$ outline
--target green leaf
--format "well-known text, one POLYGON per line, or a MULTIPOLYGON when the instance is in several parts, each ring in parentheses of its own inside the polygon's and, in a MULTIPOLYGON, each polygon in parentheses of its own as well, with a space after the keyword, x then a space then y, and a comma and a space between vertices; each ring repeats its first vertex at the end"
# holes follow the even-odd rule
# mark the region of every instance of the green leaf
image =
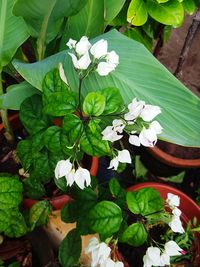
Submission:
POLYGON ((150 214, 158 212, 163 210, 163 201, 158 191, 154 189, 149 187, 150 188, 145 188, 138 191, 127 192, 127 198, 126 196, 127 203, 129 210, 135 214, 140 214, 144 216, 150 214))
POLYGON ((22 18, 18 18, 12 15, 12 8, 15 1, 16 0, 1 0, 0 3, 0 23, 1 27, 0 36, 0 70, 11 61, 11 60, 18 48, 29 36, 26 25, 25 24, 22 18))
POLYGON ((19 110, 20 108, 21 103, 27 98, 35 94, 39 93, 39 91, 31 85, 24 81, 25 82, 19 83, 21 84, 12 85, 7 88, 7 93, 6 93, 2 96, 3 98, 3 100, 0 106, 2 108, 14 110, 19 110))
POLYGON ((98 124, 97 125, 94 121, 91 123, 93 124, 95 123, 96 129, 96 131, 93 131, 93 128, 90 128, 90 122, 85 128, 82 136, 80 140, 81 149, 86 153, 92 156, 101 156, 108 155, 110 152, 110 148, 108 142, 102 139, 101 129, 98 124))
POLYGON ((146 48, 150 51, 152 51, 152 39, 149 37, 143 32, 142 32, 140 28, 131 28, 129 29, 128 29, 123 33, 127 36, 132 39, 141 43, 145 45, 146 48))
POLYGON ((32 206, 29 212, 29 219, 30 229, 31 231, 37 227, 38 226, 47 224, 47 223, 49 219, 49 215, 51 214, 52 210, 51 206, 48 201, 44 200, 36 203, 32 206))
POLYGON ((101 115, 103 113, 105 106, 106 103, 105 98, 101 93, 97 92, 90 92, 92 93, 88 93, 84 100, 83 105, 83 110, 86 115, 97 116, 101 115))
POLYGON ((148 236, 146 231, 144 227, 141 223, 135 223, 131 225, 122 233, 122 235, 120 237, 120 242, 124 242, 130 245, 137 247, 142 245, 147 240, 147 236, 148 236))
POLYGON ((45 130, 49 125, 50 127, 50 119, 47 115, 43 114, 42 108, 43 109, 41 96, 37 95, 33 95, 25 100, 22 104, 20 110, 20 119, 25 127, 29 133, 34 134, 42 130, 45 130))
POLYGON ((181 172, 178 174, 174 176, 166 177, 161 178, 162 180, 171 182, 176 183, 182 183, 185 176, 185 171, 181 172))
POLYGON ((127 21, 130 23, 135 26, 139 26, 143 25, 147 21, 148 15, 146 8, 146 5, 144 1, 142 0, 132 0, 129 6, 127 14, 127 21))
POLYGON ((154 19, 163 24, 170 25, 177 27, 181 25, 183 21, 184 17, 184 10, 182 4, 183 3, 180 3, 176 0, 171 0, 165 3, 161 4, 154 0, 148 0, 147 3, 147 9, 150 16, 154 19))
POLYGON ((3 209, 7 209, 16 207, 20 204, 22 200, 22 196, 23 188, 22 184, 18 179, 17 177, 11 177, 13 176, 8 177, 1 175, 0 176, 0 208, 3 209))
POLYGON ((35 0, 17 0, 14 6, 13 12, 17 16, 22 16, 26 22, 29 27, 29 30, 32 36, 37 38, 41 36, 45 41, 45 43, 48 43, 55 38, 59 31, 65 16, 66 17, 76 14, 84 5, 86 1, 78 0, 72 0, 74 1, 66 0, 45 0, 41 1, 35 0))
POLYGON ((136 156, 135 159, 135 174, 136 178, 144 178, 147 174, 148 170, 144 165, 140 159, 140 156, 136 156))
POLYGON ((126 197, 126 191, 122 188, 117 179, 113 178, 109 181, 109 188, 112 195, 117 198, 125 201, 126 197))
POLYGON ((123 100, 121 95, 118 89, 116 88, 105 88, 106 89, 102 89, 100 92, 105 98, 105 107, 103 113, 102 113, 103 115, 108 114, 114 113, 121 109, 122 109, 123 105, 123 100))
POLYGON ((64 117, 62 127, 63 127, 63 131, 66 133, 70 143, 72 146, 77 141, 81 134, 83 130, 83 124, 79 117, 73 114, 69 114, 64 117))
POLYGON ((82 247, 81 243, 81 239, 80 235, 77 231, 76 229, 72 229, 63 240, 59 248, 59 253, 58 258, 59 256, 59 261, 63 267, 70 267, 75 265, 78 263, 81 253, 81 247, 82 247))
POLYGON ((98 233, 103 235, 110 236, 114 233, 118 231, 122 222, 122 212, 119 206, 118 207, 115 203, 108 201, 102 201, 97 204, 91 211, 89 215, 90 225, 93 230, 98 233))
POLYGON ((76 201, 72 201, 66 204, 65 205, 62 209, 61 212, 61 218, 63 222, 68 223, 72 223, 76 221, 77 219, 77 214, 78 210, 77 207, 77 203, 76 201))
POLYGON ((124 4, 127 1, 125 0, 105 0, 105 19, 104 17, 106 24, 109 24, 118 14, 122 8, 124 4))
POLYGON ((46 74, 46 75, 43 82, 43 96, 44 112, 50 115, 55 116, 63 116, 76 110, 77 104, 76 94, 74 92, 70 91, 69 92, 69 88, 61 79, 59 73, 58 68, 55 68, 46 74))
POLYGON ((46 194, 45 189, 42 183, 41 184, 38 180, 31 177, 29 178, 28 178, 24 180, 23 179, 24 185, 24 190, 26 194, 26 196, 27 196, 32 199, 38 199, 45 195, 46 194))
POLYGON ((183 3, 184 10, 190 15, 192 15, 196 10, 196 5, 194 1, 195 0, 184 0, 183 3))
MULTIPOLYGON (((83 85, 83 94, 86 95, 91 89, 113 87, 118 88, 126 104, 130 103, 134 97, 146 101, 146 103, 160 106, 163 112, 156 118, 161 124, 164 129, 162 134, 158 136, 160 139, 187 146, 200 146, 200 114, 199 110, 200 100, 168 71, 165 67, 160 64, 144 46, 137 42, 128 38, 114 30, 100 36, 93 41, 96 41, 103 38, 107 40, 109 45, 109 51, 114 50, 119 56, 119 64, 115 70, 105 77, 101 77, 95 73, 88 76, 83 85), (177 103, 177 96, 179 100, 177 103)), ((73 82, 73 90, 77 90, 78 86, 77 79, 77 75, 74 71, 72 64, 67 55, 65 50, 40 62, 31 64, 25 64, 18 61, 14 61, 14 65, 21 75, 32 85, 41 90, 43 78, 48 71, 57 66, 59 62, 66 63, 66 70, 69 81, 73 82)))
POLYGON ((17 238, 22 236, 26 234, 27 232, 27 227, 23 216, 16 208, 12 208, 14 209, 0 210, 0 232, 4 232, 5 235, 12 238, 14 237, 17 238))
POLYGON ((83 36, 87 36, 90 38, 97 36, 103 33, 104 29, 104 0, 87 0, 86 4, 77 15, 70 17, 67 22, 61 42, 60 50, 66 49, 66 41, 70 38, 77 40, 78 40, 83 36))

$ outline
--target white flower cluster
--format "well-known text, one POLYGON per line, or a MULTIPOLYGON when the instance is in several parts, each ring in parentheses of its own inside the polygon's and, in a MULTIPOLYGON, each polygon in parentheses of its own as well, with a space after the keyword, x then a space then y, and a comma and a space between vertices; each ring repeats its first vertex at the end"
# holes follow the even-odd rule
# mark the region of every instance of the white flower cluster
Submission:
POLYGON ((133 145, 140 146, 140 144, 147 147, 153 147, 157 141, 157 134, 163 133, 162 132, 162 128, 158 121, 152 121, 157 115, 161 113, 161 111, 160 107, 152 105, 146 105, 144 101, 138 101, 135 97, 130 104, 128 106, 128 111, 129 112, 124 115, 124 120, 114 120, 112 124, 114 125, 110 126, 107 126, 102 132, 103 137, 102 138, 103 140, 107 140, 113 142, 118 140, 122 138, 123 137, 122 133, 124 128, 125 128, 126 124, 134 124, 137 118, 142 118, 144 122, 149 122, 149 126, 147 129, 144 125, 143 128, 139 134, 139 136, 136 135, 136 131, 132 131, 129 137, 129 143, 133 145))
POLYGON ((168 224, 172 230, 174 232, 179 233, 183 233, 185 232, 180 219, 181 214, 181 210, 178 208, 180 204, 180 200, 179 196, 175 195, 171 193, 168 193, 167 196, 166 202, 167 202, 172 211, 172 219, 168 224))
POLYGON ((104 242, 99 242, 99 240, 95 237, 93 238, 91 238, 89 243, 85 250, 86 255, 87 254, 91 253, 91 267, 123 267, 124 265, 122 262, 118 261, 114 261, 110 258, 111 248, 104 242))
POLYGON ((56 179, 58 179, 65 176, 67 182, 67 186, 72 186, 74 183, 75 182, 79 188, 84 189, 85 187, 90 185, 91 181, 91 179, 90 174, 88 170, 83 168, 79 166, 77 170, 76 171, 73 165, 68 158, 67 160, 66 160, 60 160, 57 164, 55 170, 55 175, 56 179))
POLYGON ((123 163, 131 163, 131 158, 130 154, 128 150, 125 149, 121 151, 118 151, 118 156, 114 157, 110 162, 110 164, 108 168, 108 169, 112 169, 117 170, 118 166, 120 162, 123 163))
POLYGON ((144 263, 143 267, 162 266, 170 265, 170 256, 178 256, 185 252, 178 246, 178 244, 174 241, 169 241, 164 245, 164 249, 161 254, 161 250, 157 247, 154 247, 152 246, 147 249, 146 253, 143 258, 143 263, 144 263))
POLYGON ((115 51, 108 52, 108 44, 106 40, 102 39, 93 44, 93 45, 89 42, 88 37, 84 36, 83 36, 78 43, 76 40, 70 39, 69 40, 66 45, 76 53, 67 53, 71 56, 73 64, 75 68, 81 70, 87 70, 91 63, 96 62, 97 64, 96 70, 100 76, 105 76, 107 75, 116 68, 119 63, 119 57, 116 53, 115 51))

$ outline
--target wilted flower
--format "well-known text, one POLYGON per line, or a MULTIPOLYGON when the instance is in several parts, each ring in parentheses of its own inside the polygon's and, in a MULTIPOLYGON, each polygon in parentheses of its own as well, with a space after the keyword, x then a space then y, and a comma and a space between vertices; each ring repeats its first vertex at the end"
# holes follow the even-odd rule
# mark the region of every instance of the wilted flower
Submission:
POLYGON ((91 48, 90 49, 90 53, 95 57, 93 58, 100 59, 102 57, 107 55, 107 51, 108 45, 107 41, 103 39, 100 40, 93 44, 91 48))
POLYGON ((92 237, 94 238, 91 238, 89 243, 85 250, 86 255, 87 254, 91 253, 91 267, 95 267, 104 263, 108 258, 110 254, 111 250, 106 243, 102 242, 100 243, 98 239, 96 237, 92 237))
POLYGON ((131 163, 131 158, 130 154, 128 150, 125 149, 121 151, 118 151, 118 156, 112 159, 108 168, 108 169, 112 169, 113 168, 115 170, 117 170, 119 163, 119 162, 124 163, 131 163))

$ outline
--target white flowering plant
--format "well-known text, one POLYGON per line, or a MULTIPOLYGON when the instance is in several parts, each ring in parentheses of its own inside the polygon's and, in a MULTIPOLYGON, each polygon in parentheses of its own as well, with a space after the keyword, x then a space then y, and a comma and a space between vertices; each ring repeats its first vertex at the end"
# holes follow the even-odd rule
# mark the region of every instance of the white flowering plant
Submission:
POLYGON ((83 165, 82 160, 84 155, 100 157, 109 156, 111 160, 108 169, 117 170, 121 163, 131 164, 131 153, 123 147, 123 138, 127 135, 130 145, 152 147, 156 144, 158 135, 162 133, 163 129, 159 122, 155 119, 161 112, 161 108, 134 97, 130 104, 125 105, 119 90, 110 83, 110 87, 92 90, 92 87, 86 95, 83 91, 83 85, 88 76, 95 72, 100 76, 106 76, 115 71, 120 63, 120 58, 114 50, 109 51, 107 40, 101 39, 92 45, 85 35, 78 41, 71 39, 66 43, 69 48, 68 54, 76 72, 78 83, 78 89, 73 91, 62 64, 48 72, 43 81, 43 95, 33 95, 22 103, 20 110, 20 118, 29 135, 27 139, 19 142, 17 149, 18 154, 23 167, 29 174, 24 183, 30 194, 35 198, 39 198, 45 195, 45 186, 52 180, 59 189, 71 196, 72 200, 61 210, 62 220, 67 223, 76 222, 76 229, 70 231, 61 244, 59 255, 60 263, 64 266, 73 266, 79 263, 81 251, 81 235, 97 233, 100 239, 92 239, 85 252, 91 255, 91 266, 124 266, 124 262, 116 251, 118 242, 126 243, 133 246, 140 246, 146 242, 150 245, 143 260, 145 266, 162 266, 169 265, 171 256, 179 256, 183 251, 174 240, 169 240, 163 246, 152 240, 149 234, 151 228, 158 225, 167 226, 173 233, 184 235, 184 229, 180 220, 179 199, 170 193, 165 203, 157 191, 151 188, 143 189, 137 192, 126 192, 116 179, 111 179, 107 187, 101 186, 95 177, 91 176, 89 170, 83 165), (120 150, 115 146, 115 142, 119 142, 122 148, 120 150), (169 212, 165 209, 167 205, 169 212))

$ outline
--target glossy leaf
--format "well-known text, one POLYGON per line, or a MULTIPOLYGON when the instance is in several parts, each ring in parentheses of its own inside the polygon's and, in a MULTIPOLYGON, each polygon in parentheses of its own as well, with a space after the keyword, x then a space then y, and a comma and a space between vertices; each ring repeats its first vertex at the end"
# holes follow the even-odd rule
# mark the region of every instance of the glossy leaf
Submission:
POLYGON ((105 115, 105 114, 109 114, 114 113, 123 108, 123 100, 121 95, 118 89, 116 88, 105 88, 100 91, 101 93, 105 98, 105 107, 102 114, 105 115))
POLYGON ((163 210, 163 201, 158 191, 154 189, 149 187, 150 188, 145 188, 138 191, 136 191, 128 192, 126 198, 128 207, 132 213, 133 212, 135 214, 140 214, 144 216, 150 214, 158 212, 163 210))
POLYGON ((147 239, 147 233, 144 227, 141 223, 137 222, 139 223, 134 223, 127 228, 122 234, 120 238, 120 241, 136 247, 139 246, 141 246, 147 239))
MULTIPOLYGON (((93 40, 96 41, 103 38, 109 41, 109 50, 115 50, 119 56, 119 64, 115 70, 105 77, 99 77, 98 74, 93 74, 85 80, 83 91, 86 94, 92 88, 97 90, 112 86, 118 88, 126 104, 130 103, 135 96, 140 100, 144 100, 149 104, 161 106, 162 112, 157 119, 161 124, 164 129, 163 133, 159 137, 164 140, 187 146, 200 146, 200 115, 199 110, 200 100, 193 94, 180 82, 162 65, 154 58, 150 52, 143 47, 140 43, 133 41, 116 31, 111 31, 93 40), (177 103, 177 97, 179 100, 177 103)), ((38 63, 26 64, 14 61, 15 67, 26 80, 31 84, 41 90, 43 79, 46 73, 61 62, 66 65, 66 70, 73 89, 77 91, 77 77, 65 50, 38 63)))
POLYGON ((126 191, 122 188, 117 179, 113 178, 109 181, 109 188, 112 195, 113 196, 120 199, 125 200, 126 198, 126 191))
POLYGON ((161 4, 154 0, 148 0, 147 3, 147 9, 150 16, 154 19, 158 21, 163 24, 170 25, 174 25, 172 26, 177 27, 181 25, 183 21, 184 17, 184 10, 182 4, 180 3, 176 0, 171 0, 165 3, 161 4))
POLYGON ((15 1, 16 0, 0 0, 0 23, 1 27, 0 34, 0 70, 11 61, 11 60, 18 48, 29 36, 27 28, 22 18, 15 17, 12 13, 12 8, 15 1))
POLYGON ((195 0, 184 0, 183 2, 183 6, 186 12, 190 15, 192 15, 196 10, 196 5, 194 1, 195 0))
POLYGON ((8 176, 0 175, 0 209, 6 209, 13 208, 18 206, 22 200, 22 196, 23 188, 22 184, 18 179, 17 177, 8 176))
POLYGON ((69 140, 71 146, 73 146, 76 140, 80 137, 82 132, 83 132, 83 124, 80 118, 77 116, 73 114, 69 114, 65 116, 63 120, 63 124, 62 127, 64 132, 66 133, 69 140))
POLYGON ((46 193, 45 189, 43 184, 36 179, 35 179, 31 177, 28 178, 23 181, 24 189, 25 193, 26 191, 26 196, 29 198, 34 199, 38 199, 44 196, 46 193))
POLYGON ((101 115, 103 113, 105 106, 106 103, 105 98, 101 93, 97 92, 90 92, 92 93, 88 93, 84 100, 83 105, 83 110, 86 115, 97 116, 101 115))
POLYGON ((119 206, 118 207, 115 203, 108 201, 102 201, 97 204, 92 210, 89 215, 90 225, 92 229, 96 232, 107 236, 111 236, 111 235, 119 230, 122 220, 122 212, 119 206))
POLYGON ((30 230, 32 231, 36 227, 38 226, 47 224, 47 223, 49 219, 49 215, 50 215, 52 210, 51 206, 47 200, 43 200, 36 203, 32 206, 29 212, 29 218, 30 230))
POLYGON ((145 2, 142 0, 132 0, 129 6, 127 14, 127 21, 133 25, 135 26, 139 26, 143 25, 147 21, 148 15, 145 2))
POLYGON ((6 93, 1 96, 0 97, 0 103, 1 101, 0 107, 2 108, 14 110, 19 110, 20 108, 21 103, 27 98, 35 94, 39 93, 39 90, 35 88, 31 85, 26 82, 22 82, 22 83, 14 85, 9 86, 7 89, 7 93, 6 93))
POLYGON ((124 4, 127 1, 125 0, 105 0, 105 18, 104 18, 106 22, 106 24, 110 24, 108 23, 111 22, 118 14, 122 8, 124 4))
POLYGON ((63 267, 70 267, 76 265, 77 265, 78 262, 81 254, 81 239, 80 235, 77 231, 76 229, 72 229, 62 241, 59 248, 59 253, 58 258, 59 256, 59 261, 63 267))

